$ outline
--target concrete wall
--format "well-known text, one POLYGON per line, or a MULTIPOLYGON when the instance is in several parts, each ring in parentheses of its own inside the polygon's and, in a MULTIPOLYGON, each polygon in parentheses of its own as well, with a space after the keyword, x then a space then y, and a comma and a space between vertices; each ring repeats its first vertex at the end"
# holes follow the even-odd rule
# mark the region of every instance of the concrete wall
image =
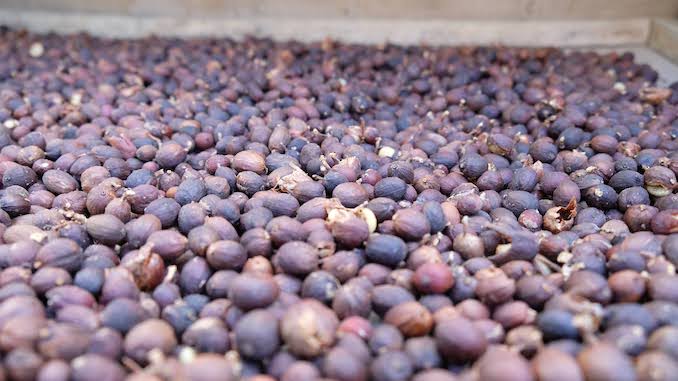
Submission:
POLYGON ((0 8, 21 10, 94 12, 136 16, 231 17, 280 17, 300 19, 315 18, 378 18, 423 19, 431 18, 466 21, 471 20, 503 20, 588 19, 667 18, 678 17, 678 0, 448 0, 109 0, 1 0, 0 8))

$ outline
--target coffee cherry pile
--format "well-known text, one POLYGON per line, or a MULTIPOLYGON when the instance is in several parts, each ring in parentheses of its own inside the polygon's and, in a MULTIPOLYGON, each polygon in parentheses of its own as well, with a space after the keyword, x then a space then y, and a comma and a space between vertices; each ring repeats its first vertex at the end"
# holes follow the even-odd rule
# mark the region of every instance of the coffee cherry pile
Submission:
POLYGON ((284 42, 262 39, 178 39, 151 37, 134 40, 114 40, 84 35, 40 35, 0 28, 0 381, 324 380, 349 381, 671 381, 678 375, 678 85, 657 87, 657 72, 628 53, 565 52, 555 48, 443 47, 284 42))

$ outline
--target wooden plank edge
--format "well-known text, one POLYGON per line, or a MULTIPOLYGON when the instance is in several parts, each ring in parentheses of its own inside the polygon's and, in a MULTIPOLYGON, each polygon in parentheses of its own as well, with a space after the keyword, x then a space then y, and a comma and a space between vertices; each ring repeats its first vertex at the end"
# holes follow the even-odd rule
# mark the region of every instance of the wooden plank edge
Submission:
POLYGON ((519 46, 560 46, 564 47, 599 46, 643 45, 647 42, 650 31, 650 20, 646 18, 610 20, 583 20, 469 21, 381 19, 320 19, 306 20, 263 18, 226 19, 208 18, 143 17, 95 13, 26 11, 0 8, 0 24, 40 32, 74 33, 82 31, 99 36, 121 38, 135 38, 151 35, 189 37, 205 36, 241 38, 248 35, 273 38, 279 40, 319 41, 327 37, 351 43, 378 43, 389 42, 401 44, 460 45, 482 45, 499 44, 519 46))

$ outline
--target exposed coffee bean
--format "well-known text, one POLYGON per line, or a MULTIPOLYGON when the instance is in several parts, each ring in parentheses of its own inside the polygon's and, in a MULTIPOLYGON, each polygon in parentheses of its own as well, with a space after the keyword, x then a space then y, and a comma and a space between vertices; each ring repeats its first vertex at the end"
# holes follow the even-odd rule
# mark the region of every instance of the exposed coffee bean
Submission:
POLYGON ((676 187, 676 174, 668 168, 660 166, 654 166, 647 169, 644 173, 644 183, 647 190, 652 196, 659 197, 666 196, 672 193, 676 187))

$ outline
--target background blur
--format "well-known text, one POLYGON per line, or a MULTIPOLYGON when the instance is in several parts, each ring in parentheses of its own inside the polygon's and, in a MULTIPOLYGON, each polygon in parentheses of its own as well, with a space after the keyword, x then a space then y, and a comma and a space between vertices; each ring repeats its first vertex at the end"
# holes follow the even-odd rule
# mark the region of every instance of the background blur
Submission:
POLYGON ((22 10, 100 12, 140 16, 198 16, 221 17, 282 17, 305 18, 439 18, 454 20, 486 20, 529 19, 533 20, 554 19, 607 19, 653 17, 678 17, 678 1, 671 0, 467 0, 245 0, 99 0, 1 0, 3 8, 22 10))
POLYGON ((131 38, 149 35, 192 36, 225 36, 239 38, 247 35, 307 41, 317 41, 328 37, 348 42, 365 43, 439 44, 454 45, 500 44, 526 46, 595 47, 646 47, 678 62, 678 0, 383 0, 105 0, 0 0, 0 24, 40 32, 74 33, 84 31, 101 36, 131 38))
POLYGON ((11 0, 4 0, 0 2, 4 8, 22 10, 97 12, 139 16, 276 17, 311 18, 440 18, 454 20, 477 20, 514 19, 518 20, 569 19, 600 19, 670 17, 678 17, 678 1, 672 0, 476 0, 472 1, 454 0, 184 0, 11 0))

